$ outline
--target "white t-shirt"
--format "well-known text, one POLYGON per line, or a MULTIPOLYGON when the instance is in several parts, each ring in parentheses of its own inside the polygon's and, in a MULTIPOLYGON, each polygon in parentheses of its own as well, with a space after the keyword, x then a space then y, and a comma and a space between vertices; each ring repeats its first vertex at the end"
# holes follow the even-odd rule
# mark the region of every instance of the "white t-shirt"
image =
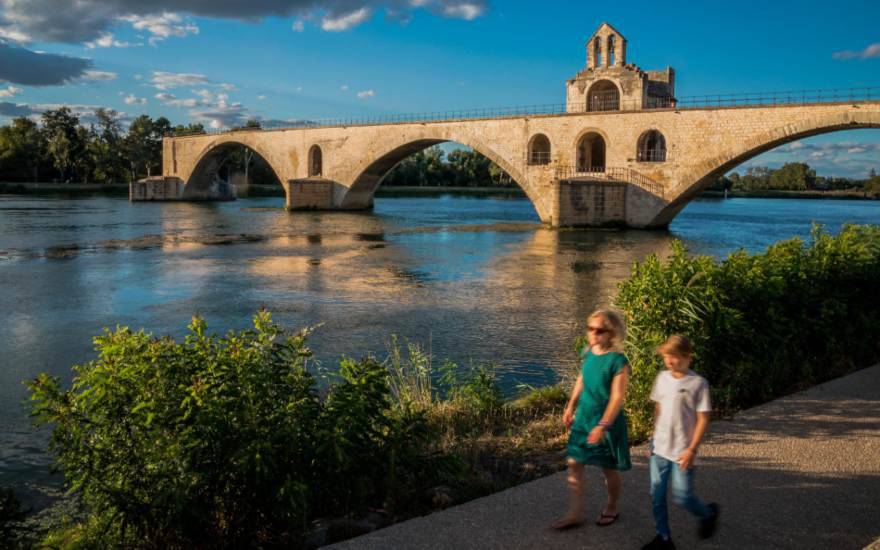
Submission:
POLYGON ((653 438, 653 453, 669 460, 676 461, 691 443, 694 434, 698 412, 711 412, 711 407, 709 387, 707 380, 690 370, 681 378, 676 379, 669 370, 665 370, 656 377, 651 395, 651 399, 659 404, 660 408, 659 414, 655 422, 653 438))

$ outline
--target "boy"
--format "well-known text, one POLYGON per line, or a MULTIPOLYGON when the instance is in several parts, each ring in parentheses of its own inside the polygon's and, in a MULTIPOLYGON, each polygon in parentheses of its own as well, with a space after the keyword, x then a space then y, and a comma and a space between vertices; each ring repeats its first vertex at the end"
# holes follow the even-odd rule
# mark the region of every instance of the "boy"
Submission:
POLYGON ((708 426, 711 410, 708 381, 689 369, 694 351, 690 342, 685 336, 672 335, 657 350, 663 357, 667 370, 659 373, 655 381, 651 396, 655 404, 655 422, 652 452, 650 459, 651 491, 657 536, 644 546, 642 550, 675 550, 669 527, 666 496, 668 483, 671 477, 673 498, 676 504, 685 508, 699 519, 698 535, 703 539, 713 535, 718 522, 719 508, 715 503, 707 505, 695 496, 692 489, 695 455, 708 426))

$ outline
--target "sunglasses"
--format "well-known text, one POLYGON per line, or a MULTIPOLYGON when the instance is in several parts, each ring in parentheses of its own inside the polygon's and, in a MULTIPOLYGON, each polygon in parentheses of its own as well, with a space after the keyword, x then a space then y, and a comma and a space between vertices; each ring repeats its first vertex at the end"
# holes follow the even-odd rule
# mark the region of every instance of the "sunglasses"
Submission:
POLYGON ((601 327, 588 326, 588 331, 597 335, 601 335, 612 331, 609 331, 611 330, 601 327))

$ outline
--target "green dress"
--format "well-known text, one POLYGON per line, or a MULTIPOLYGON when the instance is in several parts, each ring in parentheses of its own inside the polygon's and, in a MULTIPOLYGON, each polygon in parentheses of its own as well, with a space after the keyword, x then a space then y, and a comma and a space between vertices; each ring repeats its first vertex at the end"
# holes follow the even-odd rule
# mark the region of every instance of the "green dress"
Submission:
POLYGON ((629 363, 622 353, 610 351, 597 356, 589 349, 585 354, 581 369, 583 388, 575 414, 575 418, 571 428, 567 449, 569 457, 578 463, 598 466, 606 469, 629 470, 631 466, 626 419, 622 409, 611 426, 606 430, 604 440, 596 444, 587 443, 589 432, 597 425, 604 413, 610 398, 612 379, 629 363))

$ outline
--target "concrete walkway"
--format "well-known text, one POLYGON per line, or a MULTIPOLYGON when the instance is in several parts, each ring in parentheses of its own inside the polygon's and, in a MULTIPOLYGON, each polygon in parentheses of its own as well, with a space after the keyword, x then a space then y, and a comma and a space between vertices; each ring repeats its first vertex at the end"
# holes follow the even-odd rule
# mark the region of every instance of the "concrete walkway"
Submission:
MULTIPOLYGON (((773 402, 742 412, 732 420, 715 422, 701 452, 696 484, 697 494, 708 501, 718 501, 722 511, 720 528, 713 539, 697 542, 694 522, 685 512, 669 504, 673 536, 678 548, 793 549, 862 549, 880 538, 880 365, 773 402)), ((587 526, 559 533, 546 526, 565 509, 566 495, 564 472, 332 546, 337 549, 575 549, 636 549, 653 537, 646 448, 633 448, 634 469, 624 474, 624 493, 620 506, 620 521, 609 527, 587 526)), ((589 516, 598 516, 602 503, 601 473, 590 471, 589 516)))

